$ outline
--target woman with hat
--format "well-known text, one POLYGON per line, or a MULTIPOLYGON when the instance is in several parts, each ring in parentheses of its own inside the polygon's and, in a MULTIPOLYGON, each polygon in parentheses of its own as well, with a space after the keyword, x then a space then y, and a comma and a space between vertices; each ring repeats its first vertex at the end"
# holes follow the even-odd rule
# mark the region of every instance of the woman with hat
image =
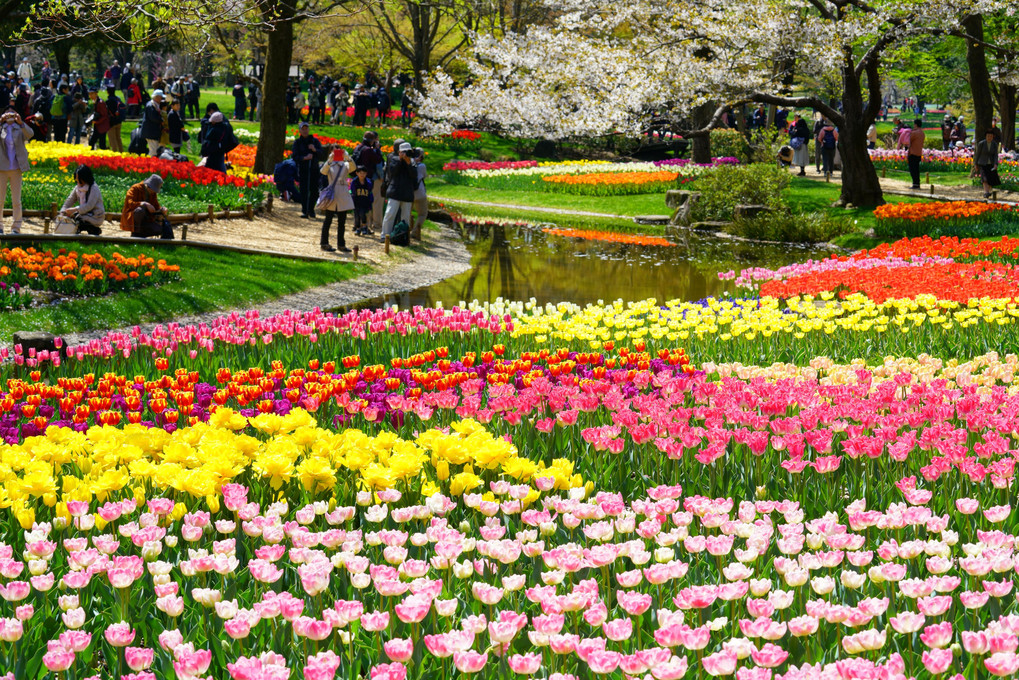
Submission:
POLYGON ((121 230, 132 232, 132 237, 145 238, 151 236, 159 236, 163 239, 173 239, 172 229, 166 217, 167 209, 159 205, 158 194, 163 184, 162 176, 154 174, 145 180, 130 187, 126 195, 121 220, 121 230))

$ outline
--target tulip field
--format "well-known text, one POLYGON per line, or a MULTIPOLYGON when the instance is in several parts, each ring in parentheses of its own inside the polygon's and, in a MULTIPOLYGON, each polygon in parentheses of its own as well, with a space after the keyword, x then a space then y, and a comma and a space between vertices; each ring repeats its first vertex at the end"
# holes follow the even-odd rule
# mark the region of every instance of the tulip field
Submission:
POLYGON ((1019 241, 926 237, 775 269, 754 268, 723 273, 733 295, 697 301, 635 300, 588 305, 475 301, 458 307, 227 314, 209 323, 131 329, 47 351, 15 346, 0 351, 0 679, 105 680, 408 680, 449 678, 813 680, 1012 677, 1019 673, 1018 518, 1013 509, 1019 414, 1019 241))

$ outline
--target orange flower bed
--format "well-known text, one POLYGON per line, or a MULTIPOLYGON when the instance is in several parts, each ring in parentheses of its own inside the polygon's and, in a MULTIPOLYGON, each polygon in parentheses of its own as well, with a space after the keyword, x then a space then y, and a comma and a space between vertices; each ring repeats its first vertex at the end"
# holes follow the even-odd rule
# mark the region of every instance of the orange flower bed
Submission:
POLYGON ((875 209, 874 214, 878 220, 904 220, 915 221, 972 219, 996 211, 1009 211, 1013 210, 1010 206, 998 203, 978 203, 963 201, 946 202, 885 204, 875 209))
POLYGON ((252 145, 240 144, 227 154, 227 159, 232 165, 250 168, 254 166, 254 164, 257 146, 252 145))
POLYGON ((630 245, 653 246, 671 247, 676 245, 663 238, 634 234, 594 231, 559 228, 544 228, 543 232, 549 234, 563 237, 610 242, 630 245))
POLYGON ((0 282, 69 294, 98 294, 113 290, 124 290, 177 278, 181 267, 169 264, 164 260, 156 260, 144 254, 129 258, 116 251, 108 258, 99 253, 79 253, 61 248, 56 254, 49 250, 44 251, 31 248, 0 248, 0 282))
MULTIPOLYGON (((868 250, 861 250, 848 258, 858 260, 872 258, 899 257, 904 259, 922 255, 933 257, 947 257, 959 260, 965 260, 975 258, 992 258, 996 256, 1012 258, 1019 258, 1019 239, 1004 236, 997 240, 983 240, 975 238, 941 237, 921 236, 878 245, 868 250)), ((879 210, 888 206, 882 206, 879 210)))
POLYGON ((674 182, 678 176, 677 172, 662 171, 650 172, 637 172, 592 173, 548 175, 542 177, 542 181, 552 183, 583 185, 644 184, 656 182, 674 182))

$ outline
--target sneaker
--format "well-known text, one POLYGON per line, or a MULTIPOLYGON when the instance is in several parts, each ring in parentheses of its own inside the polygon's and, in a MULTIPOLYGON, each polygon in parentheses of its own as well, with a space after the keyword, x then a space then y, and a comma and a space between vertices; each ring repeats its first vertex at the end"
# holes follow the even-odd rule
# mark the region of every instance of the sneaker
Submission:
POLYGON ((322 244, 321 246, 321 250, 328 252, 334 252, 337 250, 329 244, 322 244))
POLYGON ((351 250, 344 246, 342 246, 337 249, 340 252, 347 253, 351 252, 351 250))

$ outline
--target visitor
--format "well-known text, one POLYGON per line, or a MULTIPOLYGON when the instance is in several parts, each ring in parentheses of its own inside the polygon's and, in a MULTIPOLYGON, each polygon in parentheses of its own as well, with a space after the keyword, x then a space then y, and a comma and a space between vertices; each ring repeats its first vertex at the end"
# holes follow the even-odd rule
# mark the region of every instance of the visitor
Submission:
POLYGON ((760 104, 752 117, 752 128, 759 130, 763 130, 767 124, 767 113, 764 105, 760 104))
POLYGON ((421 241, 421 230, 429 212, 427 192, 425 182, 427 171, 424 159, 424 150, 417 146, 414 150, 414 162, 417 178, 417 183, 414 191, 413 210, 415 214, 414 223, 411 229, 411 238, 421 241))
POLYGON ((909 148, 912 131, 912 128, 908 126, 902 126, 898 131, 896 148, 899 150, 906 150, 909 148))
POLYGON ((968 132, 964 121, 964 117, 960 116, 955 125, 951 134, 951 139, 953 146, 958 147, 960 142, 965 146, 968 136, 968 132))
POLYGON ((163 75, 164 81, 171 82, 175 80, 177 76, 177 72, 174 66, 172 58, 166 60, 166 64, 163 75))
POLYGON ((3 207, 6 202, 7 186, 10 185, 13 218, 12 233, 17 234, 21 233, 22 221, 22 207, 21 194, 23 173, 30 168, 26 142, 33 137, 33 132, 16 111, 9 109, 0 118, 0 148, 2 155, 0 162, 0 234, 3 234, 3 207))
POLYGON ((384 122, 389 115, 392 103, 390 96, 386 88, 379 86, 377 93, 377 105, 380 122, 384 122))
POLYGON ((334 126, 339 123, 346 123, 349 119, 347 113, 350 103, 350 95, 345 85, 340 85, 334 97, 333 108, 333 112, 331 118, 331 122, 334 126))
POLYGON ((360 84, 357 84, 353 98, 353 106, 354 108, 352 124, 356 127, 364 127, 366 123, 367 114, 370 102, 370 98, 368 94, 360 84))
POLYGON ((110 128, 110 117, 109 110, 105 101, 100 98, 97 89, 91 88, 89 94, 90 105, 92 110, 92 131, 89 140, 89 145, 92 150, 97 148, 105 150, 107 147, 107 134, 110 128))
POLYGON ((119 83, 123 70, 119 63, 119 61, 115 59, 112 65, 108 70, 109 78, 108 82, 104 82, 104 88, 112 86, 116 88, 119 83))
POLYGON ((368 236, 373 233, 369 227, 369 216, 371 212, 374 199, 373 190, 373 183, 369 176, 368 168, 363 165, 358 165, 356 169, 356 176, 350 182, 349 189, 354 205, 354 234, 361 236, 368 236))
MULTIPOLYGON (((205 164, 206 168, 220 172, 226 173, 226 155, 239 145, 231 126, 221 111, 215 110, 209 116, 207 122, 203 120, 203 130, 201 134, 201 155, 206 159, 205 164)), ((210 102, 210 107, 215 105, 210 102)))
POLYGON ((82 75, 79 74, 75 76, 75 80, 70 89, 70 93, 72 98, 76 95, 81 94, 83 102, 87 95, 88 89, 84 83, 82 75))
POLYGON ((128 110, 126 105, 116 94, 117 90, 113 87, 108 87, 106 105, 110 118, 110 125, 108 129, 109 150, 123 154, 123 145, 121 135, 121 128, 122 124, 126 119, 128 110))
POLYGON ((17 69, 17 76, 22 79, 26 83, 30 83, 34 77, 34 70, 27 56, 23 58, 17 69))
POLYGON ((317 87, 312 86, 309 91, 308 95, 309 119, 312 124, 318 124, 319 109, 321 102, 320 96, 317 87))
POLYGON ((123 71, 118 85, 123 97, 126 101, 128 98, 128 91, 132 83, 134 76, 134 70, 131 64, 129 62, 123 71))
POLYGON ((81 143, 81 139, 82 131, 85 125, 87 106, 82 94, 78 93, 73 95, 73 100, 68 118, 68 131, 66 140, 68 144, 72 143, 76 145, 81 143))
POLYGON ((795 113, 793 119, 793 123, 790 127, 789 133, 790 137, 790 145, 794 151, 793 155, 792 164, 800 167, 799 176, 805 176, 805 167, 809 162, 809 147, 810 131, 806 122, 799 113, 795 113))
POLYGON ((952 133, 954 126, 950 114, 946 114, 941 125, 941 131, 943 147, 944 152, 952 149, 952 133))
POLYGON ((128 109, 128 116, 133 118, 140 116, 141 112, 142 100, 141 88, 136 78, 132 78, 127 90, 126 98, 128 109))
POLYGON ((61 214, 71 220, 75 226, 75 233, 85 232, 96 237, 102 233, 102 226, 105 221, 106 213, 101 191, 96 183, 91 169, 87 166, 81 165, 74 171, 74 177, 76 184, 63 204, 61 214))
POLYGON ((298 167, 299 194, 303 219, 310 219, 315 217, 314 207, 318 196, 318 177, 319 173, 318 158, 323 149, 321 142, 310 134, 310 127, 308 121, 302 121, 299 125, 299 134, 293 143, 292 150, 292 157, 298 167))
MULTIPOLYGON (((824 118, 815 112, 815 120, 812 133, 812 138, 816 140, 824 126, 824 118)), ((821 145, 815 142, 815 170, 817 174, 821 174, 822 162, 821 145)))
POLYGON ((171 107, 167 117, 168 141, 175 154, 180 154, 181 148, 187 137, 184 122, 181 116, 181 100, 177 98, 171 103, 171 107))
POLYGON ((982 186, 984 190, 984 198, 990 198, 993 187, 1000 186, 1001 182, 997 169, 999 158, 999 143, 993 130, 989 129, 985 134, 985 138, 977 143, 974 151, 973 162, 979 172, 982 186))
POLYGON ((58 91, 51 101, 50 108, 50 122, 52 127, 53 137, 54 141, 63 143, 67 140, 68 122, 68 115, 73 102, 69 95, 69 87, 65 84, 59 86, 58 91))
POLYGON ((200 86, 190 73, 187 77, 185 93, 185 103, 187 107, 186 117, 199 118, 200 94, 200 86))
POLYGON ((412 93, 409 88, 404 88, 404 89, 401 95, 401 120, 404 127, 408 127, 411 119, 412 93))
POLYGON ((867 147, 870 151, 876 149, 878 137, 876 122, 872 122, 868 128, 866 133, 867 143, 867 147))
POLYGON ((822 128, 816 139, 816 142, 821 151, 822 159, 822 167, 823 173, 826 179, 830 179, 834 170, 834 159, 838 138, 838 132, 830 121, 826 119, 822 128))
POLYGON ((173 234, 172 228, 167 218, 167 211, 165 207, 161 207, 158 200, 158 194, 163 184, 162 176, 153 173, 149 178, 130 187, 126 195, 121 220, 121 229, 130 232, 133 237, 144 238, 151 236, 158 236, 162 239, 173 239, 173 234))
POLYGON ((914 126, 910 131, 908 145, 908 151, 907 160, 912 182, 912 189, 917 190, 921 188, 920 183, 920 168, 924 146, 925 138, 925 134, 922 127, 923 123, 922 119, 918 118, 914 121, 914 126))
POLYGON ((347 158, 346 153, 342 148, 333 148, 330 160, 322 168, 320 172, 327 177, 327 186, 319 198, 317 207, 324 212, 320 243, 321 250, 329 252, 350 252, 345 243, 345 226, 348 212, 355 208, 349 187, 349 178, 353 163, 347 158), (329 232, 334 216, 337 221, 338 244, 335 249, 329 242, 329 232))
POLYGON ((307 105, 307 100, 306 96, 302 90, 298 89, 295 93, 294 98, 294 107, 296 115, 299 121, 307 122, 308 120, 304 112, 304 110, 307 105))
POLYGON ((384 242, 386 237, 391 235, 398 219, 409 226, 412 206, 414 199, 414 192, 417 182, 417 173, 413 165, 414 155, 413 147, 408 142, 402 142, 398 147, 398 151, 391 156, 387 165, 386 172, 388 185, 386 189, 386 204, 380 242, 384 242))
POLYGON ((243 84, 238 81, 233 87, 232 92, 234 103, 234 120, 245 120, 247 95, 243 84))
POLYGON ((260 116, 255 117, 259 110, 259 89, 256 82, 252 81, 249 85, 248 90, 249 116, 249 122, 260 121, 260 116))
POLYGON ((1003 134, 1001 129, 999 126, 999 119, 996 115, 992 120, 989 130, 993 135, 994 133, 995 138, 1000 145, 1003 139, 1003 134))
POLYGON ((148 155, 153 157, 157 156, 161 138, 163 122, 161 106, 163 99, 163 90, 155 90, 150 101, 145 106, 141 129, 141 134, 147 145, 148 155))
MULTIPOLYGON (((369 221, 372 229, 381 231, 382 227, 384 204, 382 193, 385 168, 385 160, 382 154, 377 133, 373 131, 369 131, 364 134, 362 141, 355 149, 353 153, 356 164, 368 168, 368 177, 372 179, 373 193, 372 211, 369 215, 369 221)), ((394 145, 394 147, 403 141, 398 139, 394 145)))

